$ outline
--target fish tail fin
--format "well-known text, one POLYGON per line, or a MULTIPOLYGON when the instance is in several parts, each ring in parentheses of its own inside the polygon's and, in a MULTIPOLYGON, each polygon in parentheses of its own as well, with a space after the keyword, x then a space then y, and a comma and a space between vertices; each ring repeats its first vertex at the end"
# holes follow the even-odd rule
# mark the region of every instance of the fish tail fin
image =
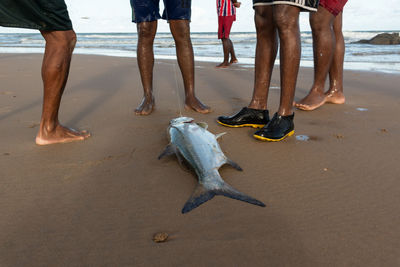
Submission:
POLYGON ((240 192, 232 187, 228 183, 224 183, 220 188, 210 190, 206 188, 202 184, 198 184, 194 192, 182 209, 182 213, 186 213, 190 211, 211 199, 216 195, 220 195, 245 202, 263 207, 266 205, 262 202, 245 194, 240 192))
POLYGON ((194 192, 187 202, 186 203, 183 208, 182 211, 183 214, 188 212, 199 206, 207 201, 211 199, 216 195, 214 191, 215 190, 208 190, 203 186, 200 184, 198 184, 194 192))
POLYGON ((220 189, 214 190, 213 190, 216 195, 223 195, 223 196, 242 201, 259 206, 264 207, 266 205, 262 202, 239 191, 234 188, 225 182, 222 187, 220 189))

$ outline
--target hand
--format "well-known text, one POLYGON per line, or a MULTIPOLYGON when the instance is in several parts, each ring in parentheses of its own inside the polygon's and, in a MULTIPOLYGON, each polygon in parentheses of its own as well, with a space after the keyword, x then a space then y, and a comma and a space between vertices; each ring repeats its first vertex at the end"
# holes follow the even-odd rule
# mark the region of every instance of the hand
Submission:
POLYGON ((241 4, 241 2, 236 2, 232 4, 237 8, 240 8, 241 4))

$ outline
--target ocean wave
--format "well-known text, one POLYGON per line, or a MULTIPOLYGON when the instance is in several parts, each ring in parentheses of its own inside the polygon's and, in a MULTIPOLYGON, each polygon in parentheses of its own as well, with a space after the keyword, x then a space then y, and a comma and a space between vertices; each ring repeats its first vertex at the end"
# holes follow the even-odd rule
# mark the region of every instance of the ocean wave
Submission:
MULTIPOLYGON (((399 46, 383 46, 359 44, 352 44, 352 42, 364 39, 369 39, 384 31, 344 31, 346 45, 345 68, 351 65, 352 67, 361 68, 360 66, 371 66, 375 70, 380 69, 384 70, 392 68, 399 71, 400 59, 400 51, 399 46)), ((78 33, 78 40, 75 52, 82 54, 90 54, 131 57, 136 56, 137 42, 137 33, 78 33)), ((0 34, 0 52, 7 53, 11 51, 23 53, 39 53, 43 52, 45 42, 40 34, 36 33, 24 33, 12 34, 8 33, 6 34, 0 34)), ((221 41, 217 37, 217 33, 209 32, 204 33, 192 33, 191 37, 196 60, 219 62, 223 56, 221 41)), ((231 39, 234 45, 236 54, 241 62, 249 62, 254 61, 256 42, 256 32, 240 32, 238 33, 231 33, 231 39)), ((176 54, 175 43, 171 33, 157 33, 154 43, 154 52, 157 57, 163 57, 174 58, 176 54)), ((310 31, 301 32, 302 50, 301 64, 312 67, 313 59, 312 34, 310 31)))
POLYGON ((119 39, 130 39, 134 38, 137 39, 137 34, 129 34, 131 35, 123 34, 78 34, 78 38, 87 38, 94 39, 92 38, 101 39, 108 39, 112 38, 119 39))

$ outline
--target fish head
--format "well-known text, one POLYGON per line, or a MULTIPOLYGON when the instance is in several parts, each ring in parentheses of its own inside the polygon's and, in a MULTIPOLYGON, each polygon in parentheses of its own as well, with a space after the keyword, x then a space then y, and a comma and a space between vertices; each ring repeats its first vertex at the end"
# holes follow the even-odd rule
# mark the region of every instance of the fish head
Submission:
POLYGON ((170 121, 170 126, 175 126, 185 123, 191 123, 195 120, 193 118, 187 117, 177 117, 179 118, 175 118, 170 121))

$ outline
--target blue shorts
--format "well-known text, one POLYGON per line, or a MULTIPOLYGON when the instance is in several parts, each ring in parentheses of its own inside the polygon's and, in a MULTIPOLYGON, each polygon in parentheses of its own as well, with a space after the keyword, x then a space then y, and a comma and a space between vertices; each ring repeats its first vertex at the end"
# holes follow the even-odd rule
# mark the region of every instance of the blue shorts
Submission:
MULTIPOLYGON (((131 5, 132 9, 132 21, 136 23, 146 22, 153 21, 160 19, 161 17, 159 13, 159 4, 160 0, 130 0, 131 5)), ((164 11, 161 19, 170 20, 190 20, 191 16, 191 0, 164 0, 164 11)))

